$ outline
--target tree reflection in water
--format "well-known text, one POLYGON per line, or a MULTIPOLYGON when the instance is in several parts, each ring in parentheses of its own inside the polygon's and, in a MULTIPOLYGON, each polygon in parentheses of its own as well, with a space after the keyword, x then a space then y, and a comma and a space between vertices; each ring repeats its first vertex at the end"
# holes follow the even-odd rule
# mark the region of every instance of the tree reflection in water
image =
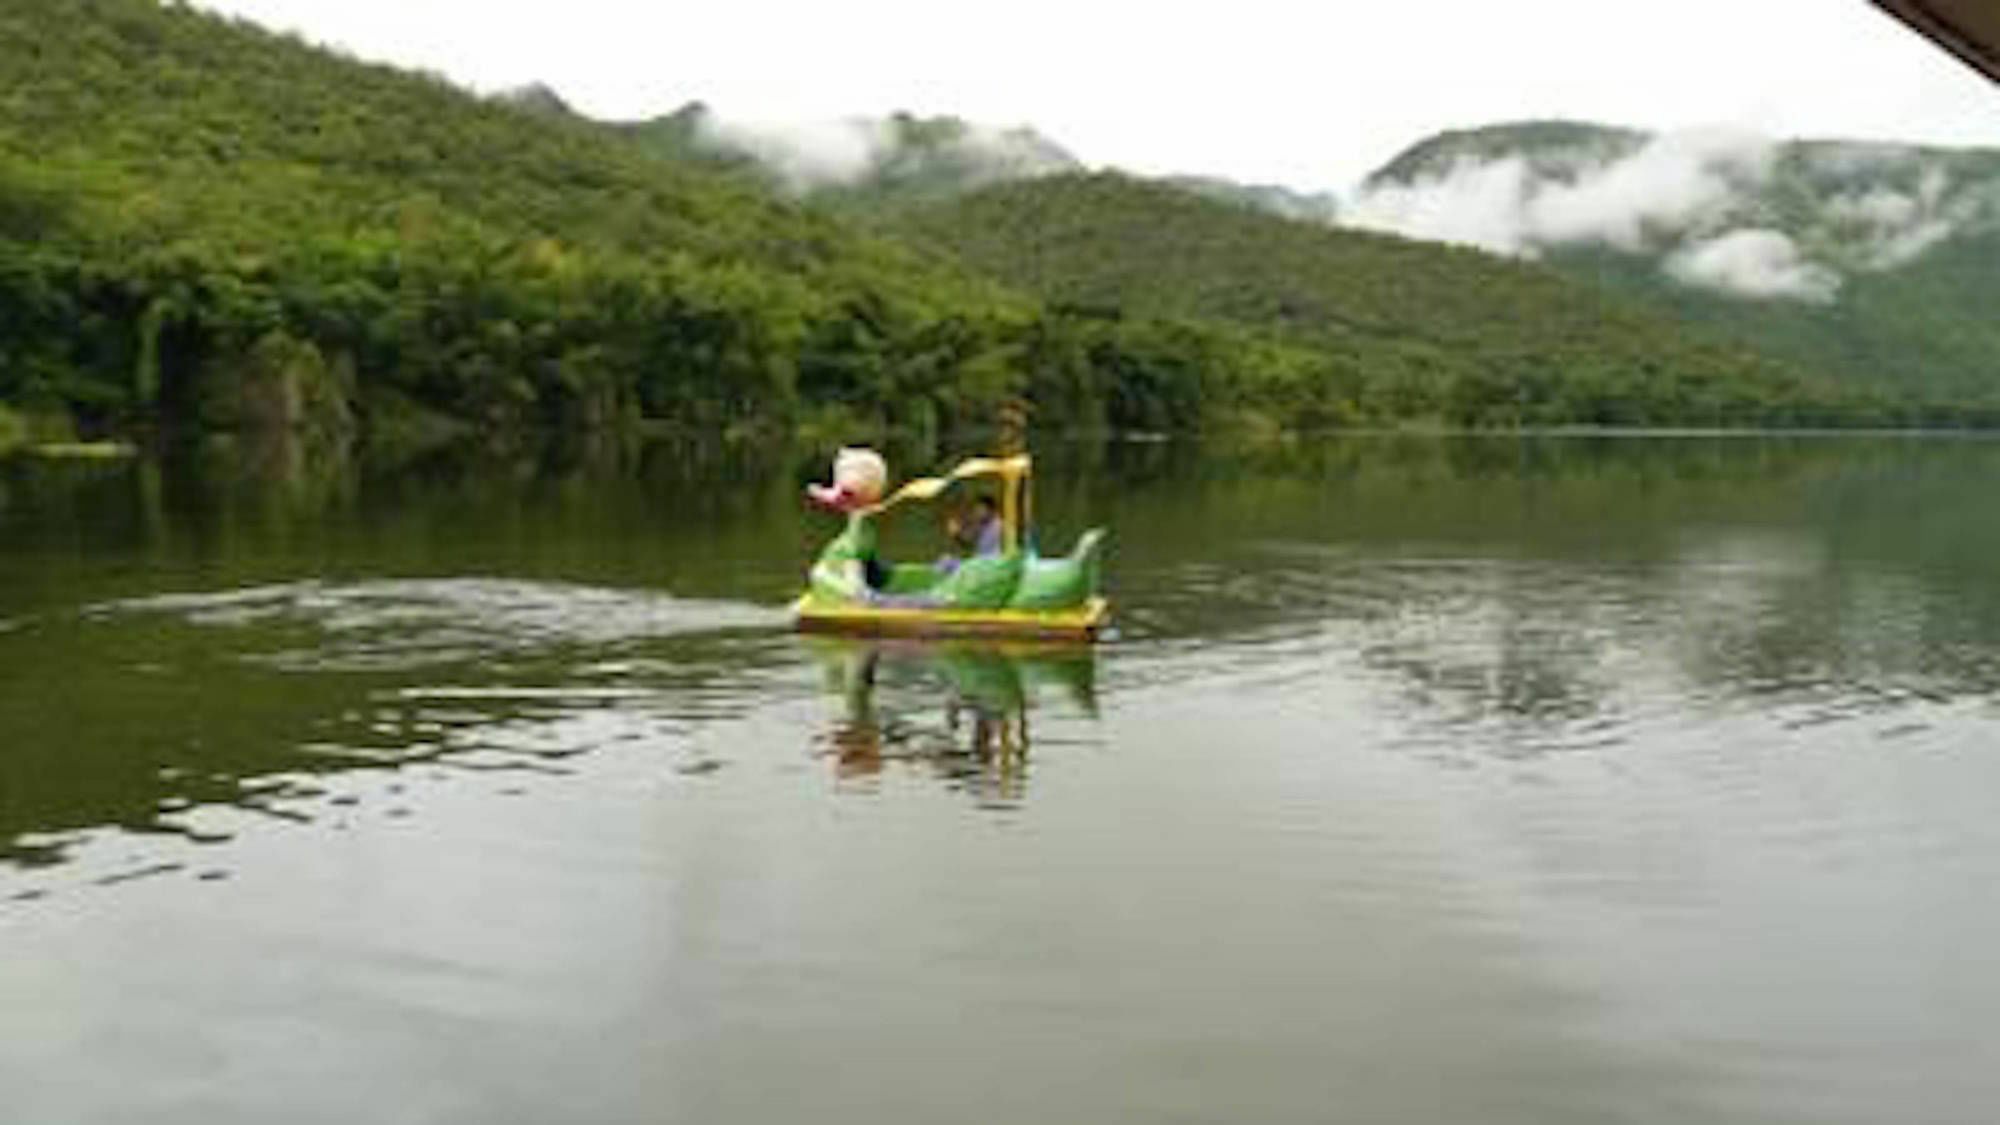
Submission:
POLYGON ((893 761, 925 768, 986 802, 1011 805, 1025 797, 1030 739, 1030 714, 1044 695, 1058 695, 1077 713, 1094 717, 1096 653, 1086 645, 1016 645, 987 642, 924 642, 814 637, 802 640, 822 669, 827 694, 842 701, 838 717, 816 740, 816 752, 833 760, 836 775, 845 782, 870 782, 893 761))

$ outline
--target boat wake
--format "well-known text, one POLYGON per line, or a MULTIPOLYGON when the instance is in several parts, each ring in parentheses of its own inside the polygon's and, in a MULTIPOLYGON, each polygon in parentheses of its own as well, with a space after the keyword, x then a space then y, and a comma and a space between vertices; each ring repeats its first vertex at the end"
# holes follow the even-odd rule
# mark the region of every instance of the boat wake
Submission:
POLYGON ((311 580, 215 592, 158 595, 94 605, 85 614, 98 617, 165 613, 195 626, 252 629, 281 644, 243 658, 286 670, 365 671, 420 667, 551 649, 580 648, 615 650, 673 638, 732 633, 768 633, 790 623, 784 609, 739 602, 681 598, 655 591, 616 589, 565 583, 493 578, 447 578, 334 582, 311 580))

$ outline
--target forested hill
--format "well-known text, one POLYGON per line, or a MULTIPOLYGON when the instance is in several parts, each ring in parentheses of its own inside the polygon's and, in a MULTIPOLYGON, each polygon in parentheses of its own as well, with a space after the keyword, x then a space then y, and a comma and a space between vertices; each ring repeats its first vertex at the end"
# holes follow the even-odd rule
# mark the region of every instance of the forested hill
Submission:
POLYGON ((708 426, 782 424, 817 406, 915 425, 989 413, 993 399, 1019 390, 1018 366, 1000 362, 1039 328, 1035 304, 875 239, 724 170, 665 163, 597 124, 475 97, 434 78, 354 61, 241 23, 141 0, 12 0, 0 8, 0 218, 0 403, 105 430, 161 418, 209 428, 308 415, 332 427, 429 411, 491 421, 602 421, 640 414, 708 426))
MULTIPOLYGON (((1029 398, 1043 426, 1192 428, 1256 417, 1284 426, 1363 421, 1684 423, 1883 420, 1882 404, 1830 393, 1744 354, 1703 344, 1541 270, 1464 252, 1327 231, 1119 178, 1072 176, 992 188, 952 205, 922 208, 913 247, 866 233, 832 211, 799 204, 728 162, 665 158, 626 131, 575 117, 549 96, 483 100, 433 77, 365 64, 249 25, 150 0, 8 0, 0 15, 0 445, 17 439, 22 415, 40 433, 286 427, 323 433, 386 432, 445 418, 496 428, 519 424, 601 425, 647 418, 708 432, 820 425, 845 436, 884 426, 929 429, 989 421, 1002 401, 1029 398)), ((910 118, 917 151, 949 157, 963 139, 954 129, 910 118)), ((958 174, 948 161, 915 164, 912 188, 958 174)))
POLYGON ((545 235, 573 245, 641 253, 663 244, 701 258, 768 261, 805 269, 824 266, 857 248, 837 227, 724 176, 647 160, 590 125, 483 102, 433 77, 360 63, 254 27, 140 0, 10 0, 0 11, 0 91, 8 108, 0 121, 0 150, 14 184, 63 201, 70 241, 266 251, 301 237, 545 235))
POLYGON ((1830 388, 1743 348, 1717 343, 1602 289, 1573 282, 1545 267, 1475 251, 1291 221, 1156 183, 1113 174, 1063 176, 997 186, 915 216, 911 236, 948 248, 969 265, 1065 306, 1106 315, 1167 316, 1230 324, 1313 350, 1332 389, 1327 406, 1339 417, 1379 418, 1429 416, 1469 424, 1717 424, 1897 419, 1904 404, 1830 388))

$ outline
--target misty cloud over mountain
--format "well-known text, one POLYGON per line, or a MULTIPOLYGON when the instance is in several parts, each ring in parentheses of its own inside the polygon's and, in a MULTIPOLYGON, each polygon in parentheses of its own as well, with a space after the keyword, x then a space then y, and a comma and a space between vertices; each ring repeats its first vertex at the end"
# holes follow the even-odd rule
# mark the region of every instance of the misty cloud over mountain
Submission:
POLYGON ((775 174, 789 190, 799 193, 853 186, 874 178, 947 177, 954 189, 969 190, 995 182, 1036 177, 1080 168, 1076 158, 1029 128, 998 128, 948 117, 921 118, 901 113, 882 118, 854 117, 798 122, 764 121, 724 116, 704 107, 693 120, 695 141, 715 149, 747 156, 775 174))
POLYGON ((1857 273, 1900 268, 1964 228, 1992 226, 2000 210, 2000 179, 1958 177, 1939 154, 1897 146, 1775 141, 1751 133, 1698 129, 1649 135, 1594 127, 1527 125, 1442 135, 1414 148, 1368 181, 1340 211, 1342 224, 1533 258, 1581 246, 1658 257, 1664 274, 1684 284, 1748 298, 1827 302, 1857 273))
MULTIPOLYGON (((1349 193, 1315 192, 1201 176, 1168 177, 1180 189, 1306 222, 1326 223, 1478 248, 1510 257, 1554 260, 1600 250, 1646 265, 1662 283, 1750 301, 1822 305, 1837 301, 1858 277, 1902 270, 1961 234, 2000 233, 2000 165, 1992 153, 1879 143, 1779 141, 1748 131, 1714 128, 1654 133, 1574 122, 1533 122, 1446 132, 1418 142, 1349 193)), ((668 150, 748 166, 791 193, 875 207, 931 204, 993 184, 1082 170, 1084 162, 1030 127, 998 128, 951 118, 906 114, 786 122, 730 117, 696 101, 669 115, 627 127, 668 150)), ((551 90, 533 87, 514 96, 524 106, 568 112, 551 90)))

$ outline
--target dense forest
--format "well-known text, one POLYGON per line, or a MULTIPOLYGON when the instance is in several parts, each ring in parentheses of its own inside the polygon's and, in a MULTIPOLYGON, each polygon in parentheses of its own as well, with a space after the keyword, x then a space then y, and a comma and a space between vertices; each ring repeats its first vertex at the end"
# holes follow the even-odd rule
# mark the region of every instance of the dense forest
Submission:
POLYGON ((1906 420, 1905 406, 1819 385, 1744 353, 1702 342, 1553 273, 1465 252, 1310 228, 1117 177, 1069 177, 998 187, 925 210, 895 238, 841 210, 793 200, 731 161, 680 159, 636 133, 521 100, 479 99, 437 78, 359 62, 244 23, 146 0, 10 0, 0 15, 0 445, 32 437, 275 427, 382 438, 450 429, 647 422, 705 432, 773 432, 801 425, 844 435, 892 428, 928 432, 988 421, 1002 402, 1027 399, 1044 425, 1149 429, 1374 423, 1843 424, 1906 420))

